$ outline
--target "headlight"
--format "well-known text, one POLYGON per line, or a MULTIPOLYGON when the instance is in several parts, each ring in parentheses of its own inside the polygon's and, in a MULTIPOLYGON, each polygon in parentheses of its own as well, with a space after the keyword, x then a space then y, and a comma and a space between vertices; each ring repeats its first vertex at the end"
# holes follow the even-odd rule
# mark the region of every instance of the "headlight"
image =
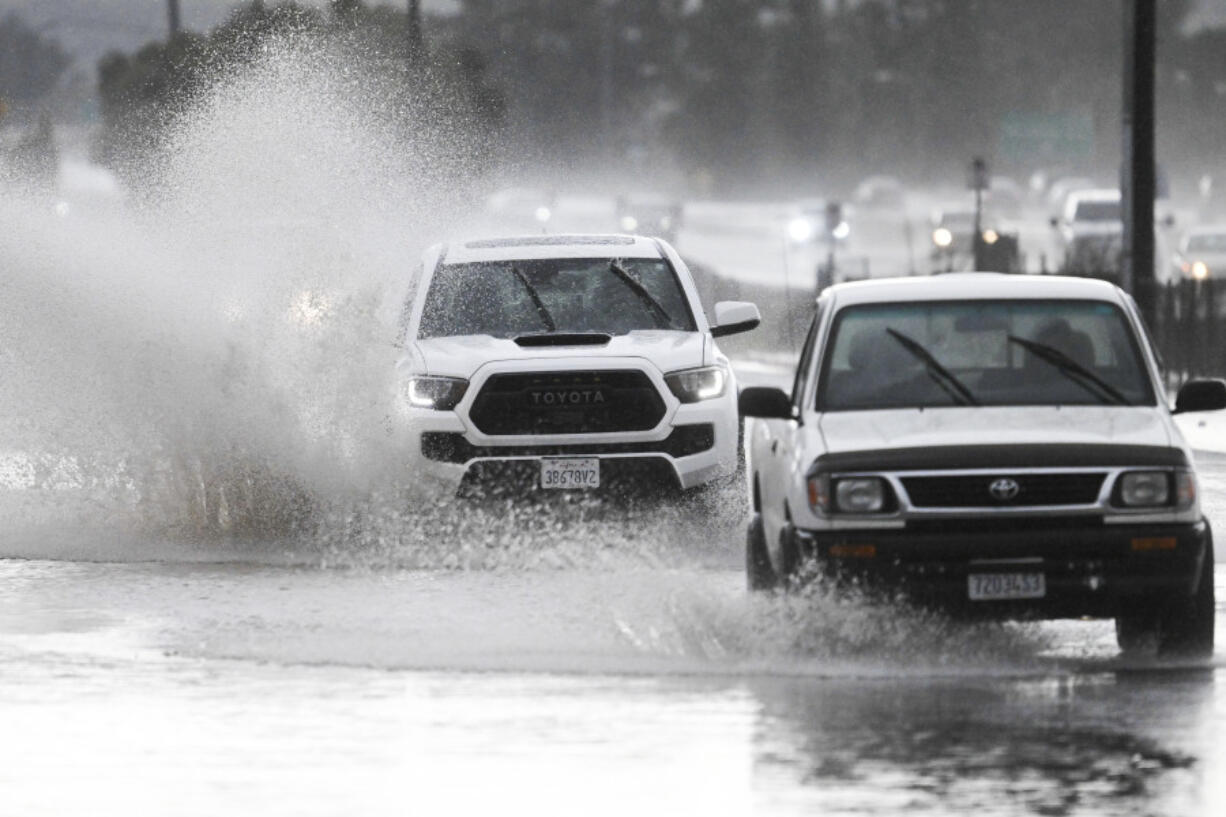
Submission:
POLYGON ((999 234, 994 230, 990 228, 982 232, 982 239, 985 244, 990 245, 995 244, 999 239, 999 234))
POLYGON ((442 411, 454 409, 463 397, 468 386, 468 380, 447 377, 425 376, 416 376, 408 378, 404 390, 405 397, 410 405, 417 408, 433 409, 442 411))
POLYGON ((1196 261, 1191 266, 1191 275, 1196 280, 1205 280, 1209 274, 1209 269, 1204 261, 1196 261))
POLYGON ((951 231, 947 228, 941 227, 933 231, 932 236, 932 240, 935 245, 940 248, 944 248, 948 247, 952 244, 953 238, 951 231))
POLYGON ((826 515, 830 513, 869 514, 888 512, 894 509, 893 494, 884 480, 878 477, 844 477, 832 478, 826 474, 815 474, 808 478, 807 487, 810 506, 817 514, 826 515))
POLYGON ((638 222, 636 218, 630 215, 623 215, 620 219, 620 227, 623 232, 634 232, 638 227, 638 222))
POLYGON ((883 480, 871 476, 869 478, 845 478, 836 480, 834 484, 834 497, 836 510, 847 513, 877 513, 885 508, 886 493, 883 480))
POLYGON ((1120 479, 1116 497, 1118 504, 1128 507, 1153 507, 1171 505, 1171 473, 1163 471, 1157 472, 1138 472, 1126 473, 1120 479))
POLYGON ((724 394, 728 379, 726 369, 722 366, 711 366, 680 371, 666 375, 665 380, 673 394, 681 403, 692 403, 719 397, 724 394))

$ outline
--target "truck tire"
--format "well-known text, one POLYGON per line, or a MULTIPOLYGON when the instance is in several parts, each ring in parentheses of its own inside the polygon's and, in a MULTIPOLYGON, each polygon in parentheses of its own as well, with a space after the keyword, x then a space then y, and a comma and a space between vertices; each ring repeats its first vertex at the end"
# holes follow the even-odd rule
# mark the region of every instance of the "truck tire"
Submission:
POLYGON ((1156 651, 1159 656, 1172 657, 1204 657, 1212 655, 1215 637, 1214 559, 1211 534, 1210 536, 1197 587, 1192 595, 1140 602, 1131 610, 1120 614, 1115 620, 1117 643, 1124 653, 1156 651))
POLYGON ((1158 654, 1164 656, 1193 657, 1207 657, 1213 654, 1215 635, 1214 557, 1211 535, 1207 537, 1206 550, 1196 591, 1190 596, 1171 599, 1160 611, 1159 625, 1158 654))
POLYGON ((780 583, 769 559, 761 515, 755 512, 752 517, 747 531, 746 544, 746 569, 748 589, 752 592, 767 591, 777 589, 780 583))

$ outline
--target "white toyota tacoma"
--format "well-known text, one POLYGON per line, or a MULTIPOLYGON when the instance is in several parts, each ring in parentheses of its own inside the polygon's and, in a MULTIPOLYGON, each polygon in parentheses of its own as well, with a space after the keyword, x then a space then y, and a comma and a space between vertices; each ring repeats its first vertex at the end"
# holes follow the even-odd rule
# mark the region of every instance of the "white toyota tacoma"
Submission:
POLYGON ((415 293, 408 298, 402 318, 401 357, 397 364, 399 431, 406 439, 410 474, 454 494, 522 493, 545 489, 584 490, 616 495, 690 489, 731 480, 743 464, 736 381, 714 338, 753 329, 761 319, 753 303, 717 302, 711 321, 704 312, 690 272, 675 250, 662 240, 626 235, 542 235, 438 245, 425 251, 415 293))
POLYGON ((758 418, 747 432, 753 510, 745 551, 749 584, 754 590, 786 585, 809 575, 900 588, 913 599, 960 613, 995 618, 1114 617, 1122 648, 1153 644, 1162 652, 1209 653, 1214 643, 1213 536, 1199 506, 1192 456, 1171 414, 1226 408, 1226 383, 1216 380, 1188 381, 1169 408, 1159 365, 1131 297, 1108 282, 1075 278, 971 273, 837 285, 823 292, 800 358, 791 394, 775 388, 746 388, 739 401, 744 415, 758 418))

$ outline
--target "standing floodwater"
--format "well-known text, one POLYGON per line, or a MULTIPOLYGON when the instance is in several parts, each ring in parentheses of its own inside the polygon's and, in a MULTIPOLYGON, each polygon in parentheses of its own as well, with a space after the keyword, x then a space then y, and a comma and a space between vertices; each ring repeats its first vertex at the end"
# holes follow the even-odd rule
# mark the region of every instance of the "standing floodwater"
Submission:
MULTIPOLYGON (((578 499, 533 505, 427 503, 388 440, 394 329, 421 242, 462 230, 472 215, 434 139, 406 143, 370 90, 311 50, 271 49, 266 60, 195 99, 150 175, 150 194, 86 203, 0 193, 0 724, 0 813, 25 815, 525 813, 643 814, 1221 814, 1226 805, 1222 658, 1186 667, 1119 657, 1110 624, 967 625, 885 601, 828 594, 817 587, 786 597, 750 597, 743 588, 743 527, 663 504, 614 510, 578 499)), ((677 235, 682 251, 708 260, 751 259, 764 279, 789 279, 774 235, 744 229, 744 206, 699 208, 706 221, 677 235)), ((1211 521, 1226 530, 1226 459, 1204 457, 1202 493, 1211 521)), ((602 212, 587 199, 550 215, 560 223, 602 212)), ((783 354, 737 361, 764 378, 783 354)))

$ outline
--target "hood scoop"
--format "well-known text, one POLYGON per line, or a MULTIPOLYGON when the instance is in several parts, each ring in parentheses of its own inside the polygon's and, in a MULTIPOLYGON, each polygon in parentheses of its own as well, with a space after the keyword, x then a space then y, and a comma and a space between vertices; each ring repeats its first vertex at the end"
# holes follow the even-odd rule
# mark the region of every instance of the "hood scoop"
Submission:
POLYGON ((514 338, 514 342, 521 347, 583 346, 602 346, 609 343, 613 336, 603 333, 543 333, 522 335, 514 338))

